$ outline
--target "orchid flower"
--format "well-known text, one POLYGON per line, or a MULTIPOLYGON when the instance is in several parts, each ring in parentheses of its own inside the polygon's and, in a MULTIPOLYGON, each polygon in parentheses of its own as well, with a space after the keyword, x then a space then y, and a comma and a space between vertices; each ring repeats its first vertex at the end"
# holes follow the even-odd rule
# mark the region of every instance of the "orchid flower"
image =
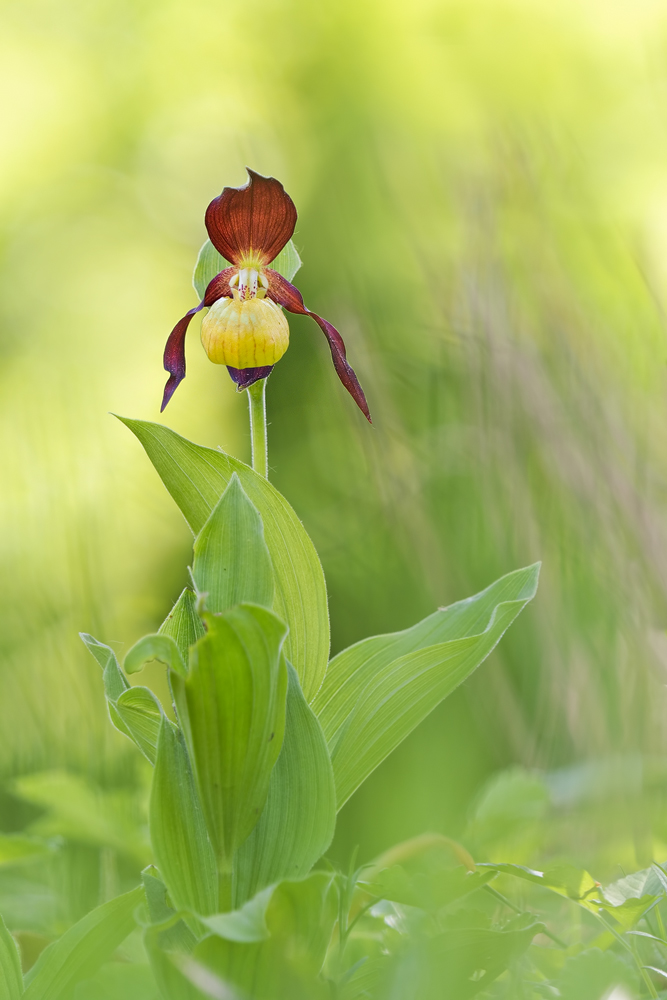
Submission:
POLYGON ((311 316, 320 327, 327 338, 338 377, 369 421, 370 415, 365 396, 354 371, 347 360, 344 340, 332 324, 307 308, 298 289, 270 265, 292 237, 297 219, 296 207, 279 181, 247 169, 249 180, 239 188, 227 187, 206 209, 205 223, 211 243, 231 266, 224 268, 209 283, 199 305, 188 311, 171 332, 164 351, 164 368, 169 373, 161 409, 165 408, 186 373, 185 336, 192 317, 206 306, 209 310, 202 323, 201 340, 210 361, 225 365, 240 391, 266 377, 288 348, 289 328, 281 307, 292 313, 311 316))

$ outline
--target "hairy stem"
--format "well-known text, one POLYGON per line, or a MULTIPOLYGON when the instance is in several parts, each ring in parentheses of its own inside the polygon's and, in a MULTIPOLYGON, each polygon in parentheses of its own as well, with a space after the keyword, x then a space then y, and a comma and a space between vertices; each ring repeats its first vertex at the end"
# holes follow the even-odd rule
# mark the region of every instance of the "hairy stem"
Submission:
POLYGON ((250 424, 252 452, 252 469, 262 476, 268 479, 268 448, 266 410, 266 379, 261 379, 249 387, 247 391, 248 395, 250 424))

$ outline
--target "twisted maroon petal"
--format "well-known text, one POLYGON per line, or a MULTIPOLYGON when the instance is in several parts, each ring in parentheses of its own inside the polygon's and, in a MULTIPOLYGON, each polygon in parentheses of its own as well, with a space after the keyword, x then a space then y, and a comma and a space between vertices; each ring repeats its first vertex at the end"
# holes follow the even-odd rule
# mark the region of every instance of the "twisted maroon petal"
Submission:
POLYGON ((347 360, 345 346, 341 336, 332 324, 306 308, 299 290, 276 271, 267 267, 264 272, 269 282, 268 297, 291 312, 312 317, 324 332, 329 344, 335 369, 340 380, 371 424, 372 422, 366 399, 355 373, 347 360))
POLYGON ((210 203, 205 213, 205 223, 211 241, 220 254, 233 263, 238 265, 242 257, 253 255, 262 265, 270 263, 285 246, 293 234, 297 218, 296 208, 279 181, 271 177, 265 177, 246 167, 249 179, 246 184, 238 188, 226 187, 221 194, 210 203))
POLYGON ((259 380, 268 377, 274 366, 267 366, 244 369, 238 369, 227 366, 229 374, 238 387, 239 391, 247 388, 259 380))
POLYGON ((170 376, 165 386, 161 408, 161 413, 170 400, 179 384, 184 379, 186 372, 185 345, 185 336, 192 317, 203 308, 211 306, 214 302, 223 297, 233 295, 229 286, 229 281, 237 269, 233 267, 225 269, 213 278, 206 289, 204 298, 197 306, 188 311, 176 325, 169 336, 165 348, 163 359, 164 367, 170 376))

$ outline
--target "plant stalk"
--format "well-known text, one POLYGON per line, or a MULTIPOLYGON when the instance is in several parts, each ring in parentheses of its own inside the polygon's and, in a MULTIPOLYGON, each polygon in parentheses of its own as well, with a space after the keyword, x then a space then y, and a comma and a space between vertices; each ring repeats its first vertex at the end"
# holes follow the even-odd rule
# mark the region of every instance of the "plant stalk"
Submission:
POLYGON ((268 446, 266 408, 266 377, 252 384, 247 390, 248 394, 252 455, 252 469, 263 477, 268 479, 268 446))

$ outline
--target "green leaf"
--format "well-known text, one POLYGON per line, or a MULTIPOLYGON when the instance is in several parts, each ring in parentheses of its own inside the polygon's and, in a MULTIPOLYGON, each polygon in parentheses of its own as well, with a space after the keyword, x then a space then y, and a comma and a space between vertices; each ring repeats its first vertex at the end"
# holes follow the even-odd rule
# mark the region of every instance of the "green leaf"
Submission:
POLYGON ((144 961, 112 961, 104 964, 93 977, 79 984, 71 996, 73 1000, 161 1000, 151 967, 144 961))
POLYGON ((82 640, 95 659, 102 668, 106 696, 110 701, 114 701, 130 686, 119 665, 115 654, 111 647, 101 643, 89 634, 79 633, 82 640))
MULTIPOLYGON (((176 989, 176 981, 172 980, 169 985, 169 991, 163 991, 167 1000, 204 1000, 209 997, 213 1000, 251 1000, 246 994, 241 994, 231 987, 229 982, 223 980, 188 954, 172 952, 165 956, 172 966, 173 974, 179 976, 181 981, 186 985, 190 992, 180 987, 176 989)), ((254 994, 252 1000, 256 1000, 254 994)))
MULTIPOLYGON (((192 985, 178 970, 171 957, 177 957, 182 960, 190 953, 192 947, 173 947, 168 939, 169 931, 164 931, 158 926, 147 927, 144 933, 144 946, 150 962, 151 969, 163 1000, 202 1000, 203 994, 192 985)), ((194 946, 194 936, 190 945, 194 946)), ((181 922, 180 926, 186 926, 181 922)))
POLYGON ((135 926, 134 911, 144 898, 144 890, 140 887, 98 907, 73 926, 60 938, 44 950, 33 967, 25 977, 26 987, 23 1000, 59 1000, 67 995, 78 982, 91 976, 114 952, 135 926))
POLYGON ((631 899, 639 899, 648 895, 656 897, 665 893, 667 878, 658 865, 654 864, 649 868, 628 875, 608 885, 602 890, 605 901, 614 906, 619 906, 631 899))
POLYGON ((469 872, 463 866, 452 869, 444 869, 427 873, 420 872, 410 876, 402 866, 396 865, 379 871, 370 881, 362 881, 359 885, 373 895, 389 900, 432 911, 438 910, 463 897, 481 888, 496 876, 494 871, 469 872))
POLYGON ((0 1000, 20 1000, 23 993, 23 979, 18 949, 15 941, 7 929, 1 916, 0 919, 0 1000))
POLYGON ((654 864, 649 868, 629 875, 607 886, 596 894, 601 908, 611 915, 626 930, 634 926, 643 915, 656 901, 659 897, 664 896, 667 877, 658 865, 654 864))
POLYGON ((284 881, 274 888, 266 909, 266 924, 269 934, 268 940, 255 943, 241 943, 214 936, 208 937, 198 944, 193 953, 194 962, 211 971, 243 996, 251 996, 256 1000, 315 1000, 331 997, 330 991, 317 977, 322 967, 337 915, 337 889, 330 873, 315 873, 306 879, 296 882, 284 881))
POLYGON ((115 705, 119 717, 128 730, 133 740, 151 764, 155 764, 159 731, 163 714, 162 708, 152 691, 142 686, 134 686, 122 693, 115 705))
POLYGON ((266 911, 274 891, 275 886, 270 886, 247 901, 240 908, 228 913, 215 914, 207 918, 201 918, 201 922, 216 935, 231 941, 246 943, 257 942, 268 938, 269 932, 266 923, 266 911))
POLYGON ((312 542, 289 504, 267 481, 241 462, 221 452, 194 445, 162 425, 120 418, 137 436, 168 490, 182 511, 194 534, 198 534, 229 483, 232 475, 236 471, 246 493, 262 517, 265 539, 273 566, 275 589, 273 610, 290 627, 284 653, 297 671, 305 697, 310 703, 320 686, 325 673, 329 650, 329 624, 324 576, 312 542))
MULTIPOLYGON (((193 285, 200 299, 203 299, 207 285, 218 273, 231 265, 213 246, 208 238, 200 249, 193 275, 193 285)), ((291 239, 277 257, 272 261, 270 266, 291 281, 301 266, 302 262, 291 239)))
POLYGON ((270 557, 264 538, 264 531, 261 516, 244 491, 238 476, 234 473, 225 491, 195 540, 194 548, 193 579, 199 592, 205 594, 206 607, 209 612, 220 613, 239 603, 248 602, 268 607, 272 607, 274 592, 273 572, 270 557))
POLYGON ((182 735, 167 718, 163 717, 158 740, 157 755, 149 808, 151 839, 157 864, 176 906, 206 915, 217 911, 217 873, 213 851, 208 836, 187 753, 182 735))
POLYGON ((477 870, 492 870, 500 874, 510 875, 543 887, 572 900, 591 912, 597 913, 605 903, 600 885, 587 871, 567 865, 558 866, 542 872, 514 864, 506 863, 478 863, 477 870))
POLYGON ((170 953, 190 954, 197 940, 183 920, 177 920, 177 913, 167 904, 167 889, 154 866, 150 866, 141 873, 149 913, 152 925, 147 927, 144 934, 144 946, 149 958, 150 964, 161 995, 166 1000, 199 1000, 200 995, 175 968, 170 959, 170 953))
POLYGON ((144 636, 128 651, 124 661, 124 670, 128 675, 141 671, 146 663, 154 660, 158 660, 183 676, 187 676, 187 670, 177 642, 169 635, 163 633, 144 636))
MULTIPOLYGON (((362 659, 359 668, 367 679, 361 688, 353 681, 354 673, 345 673, 341 697, 349 717, 342 725, 329 725, 330 745, 339 808, 382 761, 431 711, 480 665, 536 591, 539 566, 535 565, 504 577, 497 590, 492 587, 467 603, 474 607, 461 610, 458 625, 464 636, 417 649, 394 658, 384 643, 369 681, 366 661, 362 659), (356 695, 350 703, 350 690, 356 695)), ((330 723, 332 718, 339 719, 338 704, 326 714, 330 723)), ((334 693, 324 704, 338 700, 334 693)), ((317 697, 314 704, 316 708, 324 705, 317 697)))
POLYGON ((443 983, 447 984, 448 994, 458 1000, 465 1000, 484 990, 507 969, 509 965, 529 947, 534 936, 544 930, 544 925, 532 922, 528 927, 499 931, 471 928, 452 929, 418 945, 416 950, 419 970, 419 988, 415 994, 422 1000, 436 1000, 443 996, 443 983))
POLYGON ((195 594, 191 589, 185 588, 168 616, 160 627, 159 634, 169 636, 174 639, 180 651, 183 662, 187 665, 189 656, 189 647, 193 645, 206 633, 197 611, 195 594))
POLYGON ((289 678, 285 734, 282 750, 272 773, 266 804, 257 825, 239 849, 235 860, 234 881, 234 894, 237 905, 264 887, 286 878, 295 879, 305 876, 330 845, 335 828, 336 810, 333 772, 324 736, 318 721, 303 696, 295 669, 288 663, 289 678))
POLYGON ((567 958, 558 980, 558 988, 562 1000, 590 1000, 594 998, 608 997, 614 987, 622 985, 631 990, 634 996, 638 986, 636 970, 631 969, 619 956, 609 951, 602 951, 596 947, 567 958))
POLYGON ((535 595, 540 564, 535 565, 507 574, 476 595, 439 610, 410 628, 399 632, 369 637, 342 651, 330 661, 323 684, 312 702, 313 708, 320 721, 329 745, 333 749, 347 720, 364 691, 376 677, 398 659, 450 641, 478 635, 486 629, 497 606, 502 602, 519 600, 528 601, 535 595))
MULTIPOLYGON (((192 590, 185 588, 174 607, 159 629, 159 634, 168 635, 176 641, 186 667, 189 661, 189 649, 206 634, 203 624, 197 610, 197 598, 192 590)), ((184 677, 170 671, 168 677, 173 700, 177 713, 179 722, 187 743, 189 743, 189 728, 185 696, 184 677)))
POLYGON ((257 822, 265 802, 272 770, 281 748, 284 734, 287 671, 280 654, 286 632, 284 624, 270 610, 254 605, 239 605, 220 615, 205 615, 209 633, 191 649, 189 674, 185 684, 192 754, 207 825, 222 869, 230 872, 233 853, 257 822))
MULTIPOLYGON (((110 719, 115 728, 134 743, 150 762, 154 764, 158 728, 162 709, 156 697, 145 687, 131 688, 112 649, 84 633, 80 633, 81 638, 102 668, 107 706, 110 719)), ((167 645, 172 656, 179 656, 178 650, 172 640, 161 636, 148 636, 138 642, 129 652, 126 661, 130 660, 130 666, 137 670, 148 660, 166 655, 167 645), (156 648, 157 652, 145 655, 147 651, 156 648)))

